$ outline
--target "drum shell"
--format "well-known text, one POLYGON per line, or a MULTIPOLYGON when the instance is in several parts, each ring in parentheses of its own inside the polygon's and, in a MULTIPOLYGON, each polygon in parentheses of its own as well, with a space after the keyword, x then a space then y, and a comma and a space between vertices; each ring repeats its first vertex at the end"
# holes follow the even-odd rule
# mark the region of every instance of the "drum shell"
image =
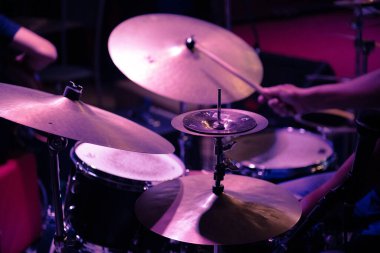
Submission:
POLYGON ((334 147, 334 150, 336 154, 336 162, 339 166, 341 164, 351 155, 355 148, 356 140, 356 135, 355 116, 352 112, 338 109, 330 109, 326 110, 301 114, 295 116, 295 120, 300 127, 312 132, 319 134, 323 136, 330 141, 334 147))
POLYGON ((76 170, 69 180, 65 200, 65 218, 68 224, 81 239, 88 242, 112 248, 128 248, 133 240, 140 225, 134 212, 134 205, 136 200, 149 185, 145 182, 132 182, 132 180, 116 179, 116 177, 106 179, 85 169, 78 164, 76 170))
POLYGON ((135 246, 137 238, 141 240, 148 240, 150 245, 158 240, 142 227, 135 214, 134 208, 136 200, 147 189, 163 181, 173 179, 182 175, 186 171, 183 164, 174 154, 162 155, 145 154, 111 149, 91 144, 78 142, 71 150, 70 155, 73 164, 67 186, 64 207, 65 221, 71 233, 76 237, 89 249, 96 247, 120 250, 128 250, 135 246), (137 180, 139 176, 145 179, 149 177, 156 181, 137 180))

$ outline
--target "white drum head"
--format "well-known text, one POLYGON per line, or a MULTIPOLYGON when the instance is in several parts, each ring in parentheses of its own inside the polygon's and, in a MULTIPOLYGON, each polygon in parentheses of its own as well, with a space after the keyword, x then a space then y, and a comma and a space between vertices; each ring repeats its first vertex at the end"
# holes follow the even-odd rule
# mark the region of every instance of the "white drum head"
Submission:
POLYGON ((283 128, 273 131, 265 132, 244 136, 236 140, 237 142, 233 148, 227 152, 227 156, 249 168, 256 169, 283 169, 302 168, 313 165, 319 164, 328 160, 334 153, 332 146, 329 142, 320 136, 301 129, 287 128, 283 128))
POLYGON ((77 157, 90 168, 98 170, 116 176, 133 180, 159 182, 177 178, 183 175, 185 171, 185 167, 182 161, 178 157, 173 154, 148 154, 115 149, 87 143, 77 143, 74 150, 77 157))

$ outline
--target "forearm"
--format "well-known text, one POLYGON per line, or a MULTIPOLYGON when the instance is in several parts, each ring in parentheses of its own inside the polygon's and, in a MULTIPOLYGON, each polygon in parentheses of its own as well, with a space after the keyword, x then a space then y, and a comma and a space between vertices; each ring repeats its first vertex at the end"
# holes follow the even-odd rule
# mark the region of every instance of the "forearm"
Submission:
POLYGON ((57 59, 57 54, 55 46, 53 44, 29 30, 25 28, 21 27, 15 35, 13 40, 10 46, 23 52, 22 60, 27 67, 34 71, 38 71, 41 70, 53 62, 57 59))
POLYGON ((347 177, 350 170, 351 170, 354 159, 354 154, 352 154, 342 165, 336 172, 332 178, 327 181, 315 190, 307 195, 301 200, 301 204, 303 212, 303 216, 307 215, 317 204, 317 203, 331 191, 339 186, 344 182, 347 177))
POLYGON ((305 98, 309 99, 309 106, 315 109, 327 109, 331 108, 350 109, 380 108, 380 69, 343 83, 337 84, 329 84, 311 87, 306 92, 307 96, 305 98))

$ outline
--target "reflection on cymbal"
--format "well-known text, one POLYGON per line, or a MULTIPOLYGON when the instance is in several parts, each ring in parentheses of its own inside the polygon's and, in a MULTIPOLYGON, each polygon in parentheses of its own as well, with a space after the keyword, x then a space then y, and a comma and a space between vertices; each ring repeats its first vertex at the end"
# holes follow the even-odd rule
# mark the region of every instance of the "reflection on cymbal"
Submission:
POLYGON ((72 100, 64 96, 55 95, 36 90, 9 84, 0 83, 0 116, 10 121, 52 134, 72 139, 108 147, 136 152, 164 154, 174 152, 174 148, 172 144, 156 133, 122 117, 101 109, 86 104, 78 100, 72 100))
POLYGON ((188 133, 193 135, 213 137, 219 137, 223 136, 248 134, 260 131, 267 126, 268 122, 263 116, 252 112, 234 109, 221 109, 221 122, 218 122, 217 109, 203 109, 184 113, 175 117, 172 121, 172 126, 176 129, 182 132, 188 133))
POLYGON ((271 238, 285 232, 295 225, 301 216, 300 204, 291 193, 274 184, 261 180, 244 176, 226 175, 223 183, 225 191, 219 196, 212 193, 213 175, 198 175, 186 176, 159 184, 145 191, 137 201, 135 207, 136 215, 143 225, 156 233, 174 240, 196 244, 211 245, 227 245, 251 243, 271 238))
POLYGON ((256 90, 250 84, 260 85, 263 75, 263 69, 260 59, 249 45, 236 35, 223 28, 208 22, 185 16, 170 14, 147 14, 128 19, 117 26, 109 36, 108 47, 111 58, 120 71, 131 80, 146 89, 165 97, 178 101, 197 104, 215 104, 215 94, 219 87, 223 90, 223 96, 222 103, 228 103, 240 100, 249 96, 256 90), (191 42, 185 42, 192 38, 191 42))

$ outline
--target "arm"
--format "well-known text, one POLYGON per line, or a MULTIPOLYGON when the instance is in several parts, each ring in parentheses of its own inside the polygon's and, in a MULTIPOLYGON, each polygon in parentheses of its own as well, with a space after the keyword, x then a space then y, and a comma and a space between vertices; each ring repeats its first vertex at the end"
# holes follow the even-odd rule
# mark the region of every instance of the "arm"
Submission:
MULTIPOLYGON (((332 190, 343 184, 343 183, 347 178, 350 172, 352 171, 355 159, 355 152, 341 165, 332 178, 327 181, 320 186, 316 189, 307 195, 301 200, 302 214, 304 216, 308 215, 321 199, 332 190)), ((356 177, 357 176, 361 177, 355 179, 356 185, 353 187, 360 187, 357 189, 350 189, 360 194, 369 191, 374 186, 379 186, 380 175, 380 171, 379 167, 380 163, 380 140, 378 140, 375 145, 374 150, 371 154, 368 154, 368 162, 367 167, 360 167, 355 169, 361 170, 361 173, 356 173, 356 177)), ((346 190, 348 190, 348 185, 346 185, 346 190)), ((351 187, 353 186, 351 183, 351 187)))
POLYGON ((44 38, 38 35, 24 27, 20 27, 20 28, 16 33, 10 45, 13 48, 18 50, 23 53, 16 59, 25 64, 27 68, 28 68, 34 71, 38 71, 41 70, 53 62, 57 59, 57 52, 55 46, 50 42, 44 38))
POLYGON ((304 216, 308 215, 321 199, 329 192, 339 186, 344 182, 348 175, 352 167, 354 159, 354 154, 352 154, 340 167, 336 172, 333 177, 320 186, 316 189, 307 195, 301 200, 302 214, 304 216))
POLYGON ((332 108, 351 109, 380 108, 380 69, 377 70, 343 83, 321 85, 308 88, 300 88, 290 84, 286 84, 262 89, 262 93, 259 98, 260 103, 261 102, 267 101, 269 106, 276 112, 282 116, 291 116, 291 115, 332 108))

